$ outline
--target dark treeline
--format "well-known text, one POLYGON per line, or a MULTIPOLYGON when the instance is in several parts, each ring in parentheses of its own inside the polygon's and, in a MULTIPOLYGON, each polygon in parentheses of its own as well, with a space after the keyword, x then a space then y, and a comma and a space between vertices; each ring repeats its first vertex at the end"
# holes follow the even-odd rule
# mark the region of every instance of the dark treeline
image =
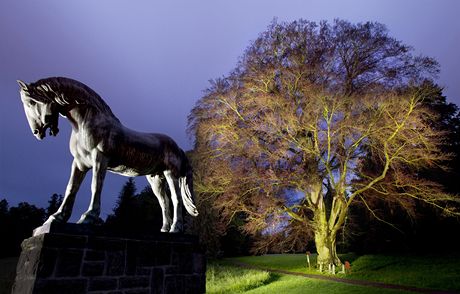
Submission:
POLYGON ((125 234, 138 235, 156 233, 160 231, 162 224, 162 218, 161 209, 155 196, 154 196, 150 186, 146 186, 142 191, 136 194, 136 188, 134 180, 131 177, 122 188, 115 207, 112 214, 107 217, 106 224, 107 229, 125 234))
MULTIPOLYGON (((460 229, 460 222, 455 218, 443 216, 440 211, 429 206, 420 204, 417 208, 418 214, 412 217, 400 207, 381 202, 374 204, 374 213, 385 213, 385 222, 379 221, 364 207, 358 203, 354 207, 338 241, 341 252, 374 253, 430 253, 460 250, 460 242, 458 236, 460 229)), ((246 255, 251 254, 259 242, 272 242, 268 247, 267 253, 303 252, 315 250, 314 243, 307 236, 299 239, 295 231, 300 229, 289 223, 285 229, 275 233, 268 240, 266 235, 250 236, 241 232, 240 227, 245 223, 245 214, 238 214, 230 224, 222 225, 213 209, 199 199, 200 214, 196 219, 185 215, 187 233, 198 234, 210 257, 246 255)), ((105 224, 109 230, 129 234, 150 234, 159 232, 162 223, 161 210, 150 188, 146 187, 138 193, 134 181, 130 178, 122 188, 112 214, 108 216, 105 224)), ((0 233, 3 237, 0 243, 0 257, 17 256, 20 252, 20 243, 31 236, 33 229, 41 225, 49 215, 56 211, 62 200, 62 195, 54 194, 50 197, 47 209, 37 207, 26 202, 22 202, 11 208, 5 199, 0 201, 0 233)), ((447 188, 459 192, 457 183, 453 180, 447 188)), ((448 173, 458 172, 458 167, 453 167, 448 173)))
POLYGON ((48 216, 57 210, 62 200, 62 196, 54 193, 50 198, 48 207, 46 209, 37 207, 26 202, 22 202, 13 207, 10 207, 6 199, 0 200, 0 234, 2 237, 2 242, 0 242, 0 257, 15 256, 20 253, 20 245, 23 240, 31 236, 33 230, 44 222, 48 216))
MULTIPOLYGON (((161 210, 156 199, 151 191, 150 187, 146 187, 137 194, 134 180, 129 179, 123 187, 121 191, 116 205, 112 213, 107 218, 105 225, 108 230, 122 234, 133 235, 151 234, 160 231, 162 221, 161 210)), ((20 245, 23 240, 32 236, 33 229, 41 226, 46 219, 58 209, 63 199, 62 195, 54 194, 49 199, 47 208, 40 208, 26 202, 21 202, 16 206, 10 207, 6 199, 0 200, 0 233, 2 237, 2 242, 0 242, 0 257, 16 256, 20 254, 21 249, 20 245)))

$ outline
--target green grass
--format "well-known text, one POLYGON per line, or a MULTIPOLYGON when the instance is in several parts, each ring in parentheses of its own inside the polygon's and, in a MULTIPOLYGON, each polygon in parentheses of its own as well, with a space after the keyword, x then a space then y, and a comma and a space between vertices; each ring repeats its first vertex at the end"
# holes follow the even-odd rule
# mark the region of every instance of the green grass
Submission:
POLYGON ((228 265, 224 263, 214 262, 208 263, 206 278, 206 287, 207 293, 240 293, 270 282, 272 277, 270 273, 266 271, 243 269, 228 265))
POLYGON ((0 259, 0 294, 12 293, 11 292, 11 288, 14 281, 16 266, 18 259, 17 257, 11 257, 13 258, 8 258, 0 259))
POLYGON ((363 286, 359 286, 339 283, 315 280, 299 277, 283 275, 277 275, 278 279, 271 283, 246 292, 247 294, 278 293, 300 294, 309 293, 345 294, 343 293, 362 294, 377 293, 381 294, 404 293, 412 293, 410 292, 375 288, 363 286))
MULTIPOLYGON (((366 255, 359 257, 352 254, 341 255, 342 261, 349 260, 352 265, 352 272, 346 275, 338 274, 335 276, 345 278, 373 281, 417 287, 445 290, 460 290, 460 254, 441 256, 408 256, 400 255, 396 256, 386 255, 366 255)), ((303 254, 282 254, 278 255, 271 255, 243 257, 228 259, 228 261, 236 261, 267 268, 278 269, 296 272, 305 273, 320 274, 315 268, 308 269, 306 265, 306 256, 303 254)), ((312 266, 316 263, 316 258, 313 254, 310 258, 312 266)))
POLYGON ((230 265, 225 260, 208 264, 207 277, 207 293, 246 293, 250 294, 271 293, 288 293, 292 294, 301 293, 327 293, 336 294, 351 293, 355 294, 376 293, 388 294, 393 293, 407 293, 403 291, 399 291, 383 289, 379 289, 362 286, 358 286, 317 280, 300 277, 269 273, 265 271, 253 270, 245 269, 230 265))
POLYGON ((460 255, 458 254, 443 256, 432 256, 418 257, 414 256, 368 255, 363 256, 355 260, 352 265, 353 272, 348 276, 351 278, 376 281, 387 283, 399 284, 427 288, 450 290, 460 290, 460 255))

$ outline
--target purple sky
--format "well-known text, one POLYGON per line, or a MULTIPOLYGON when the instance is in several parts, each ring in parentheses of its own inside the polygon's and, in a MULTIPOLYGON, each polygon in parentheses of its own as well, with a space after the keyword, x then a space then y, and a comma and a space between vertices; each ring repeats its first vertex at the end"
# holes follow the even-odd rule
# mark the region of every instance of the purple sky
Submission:
MULTIPOLYGON (((185 132, 188 113, 208 84, 208 80, 227 74, 234 66, 246 47, 276 17, 281 21, 291 21, 301 18, 316 21, 340 18, 354 22, 377 21, 386 24, 391 35, 414 47, 416 53, 436 58, 441 63, 441 74, 437 82, 446 88, 445 92, 449 101, 460 105, 460 0, 437 0, 325 1, 290 1, 244 0, 222 1, 211 0, 189 1, 117 1, 111 0, 47 1, 1 0, 0 8, 0 199, 6 198, 12 206, 24 200, 45 208, 51 193, 63 194, 69 175, 72 158, 68 149, 70 128, 66 119, 60 118, 60 134, 56 137, 48 137, 40 142, 33 137, 28 126, 19 97, 16 78, 29 82, 49 76, 67 76, 81 81, 99 93, 126 126, 142 131, 167 133, 184 149, 190 149, 191 143, 185 132)), ((106 179, 102 199, 102 218, 110 213, 120 190, 126 178, 108 173, 106 179)), ((89 203, 89 175, 78 195, 72 221, 77 220, 89 203)), ((143 177, 136 179, 139 190, 147 184, 143 177)))

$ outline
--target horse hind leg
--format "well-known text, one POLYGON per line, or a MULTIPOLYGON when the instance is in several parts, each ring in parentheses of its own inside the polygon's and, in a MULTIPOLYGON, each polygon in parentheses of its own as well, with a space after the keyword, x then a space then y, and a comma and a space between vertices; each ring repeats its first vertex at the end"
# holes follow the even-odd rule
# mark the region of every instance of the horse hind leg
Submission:
POLYGON ((162 211, 162 215, 163 223, 161 230, 161 232, 169 232, 171 226, 171 222, 170 211, 169 201, 166 197, 166 193, 162 187, 163 182, 159 175, 155 175, 157 176, 148 175, 146 177, 148 181, 151 186, 153 192, 156 197, 157 198, 162 211))
POLYGON ((171 193, 171 198, 174 212, 173 213, 173 220, 171 228, 169 232, 174 232, 172 233, 181 232, 183 228, 182 217, 182 206, 180 202, 180 198, 178 196, 178 191, 180 191, 178 188, 178 184, 177 179, 174 178, 171 171, 167 169, 164 173, 166 179, 171 193))

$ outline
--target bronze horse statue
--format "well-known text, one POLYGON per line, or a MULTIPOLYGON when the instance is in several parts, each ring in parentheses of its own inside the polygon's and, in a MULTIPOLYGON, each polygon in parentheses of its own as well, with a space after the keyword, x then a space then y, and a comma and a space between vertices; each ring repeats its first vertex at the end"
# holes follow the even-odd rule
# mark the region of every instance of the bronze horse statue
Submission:
POLYGON ((54 222, 67 222, 71 215, 77 191, 88 170, 92 169, 91 200, 88 210, 82 215, 78 223, 100 223, 100 197, 106 170, 129 177, 145 175, 161 207, 163 220, 161 232, 179 232, 183 230, 181 201, 190 215, 197 216, 198 212, 194 203, 192 176, 192 170, 184 151, 168 136, 161 134, 136 132, 124 126, 112 112, 110 108, 97 93, 82 83, 72 79, 61 77, 51 77, 27 84, 19 80, 21 98, 29 125, 36 138, 42 141, 48 128, 50 135, 57 136, 59 115, 67 118, 72 126, 70 141, 70 151, 74 158, 72 164, 70 177, 62 204, 56 212, 43 224, 48 225, 54 222), (172 219, 164 181, 168 184, 173 210, 172 219))

